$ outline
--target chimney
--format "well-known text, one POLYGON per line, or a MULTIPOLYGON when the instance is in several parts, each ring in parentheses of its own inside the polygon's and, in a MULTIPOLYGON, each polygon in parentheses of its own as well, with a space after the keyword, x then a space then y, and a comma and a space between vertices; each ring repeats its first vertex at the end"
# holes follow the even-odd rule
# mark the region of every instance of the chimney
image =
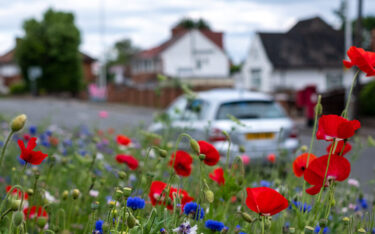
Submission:
POLYGON ((181 26, 176 25, 178 26, 173 27, 171 31, 172 33, 172 37, 174 37, 181 34, 182 33, 183 33, 188 30, 181 26))

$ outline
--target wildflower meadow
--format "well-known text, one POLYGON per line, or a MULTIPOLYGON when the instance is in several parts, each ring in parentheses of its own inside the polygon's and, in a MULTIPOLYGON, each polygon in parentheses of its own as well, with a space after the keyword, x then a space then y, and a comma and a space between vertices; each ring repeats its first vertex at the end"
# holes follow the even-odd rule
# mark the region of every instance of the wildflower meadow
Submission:
MULTIPOLYGON (((194 138, 181 131, 176 139, 150 132, 138 126, 123 132, 116 129, 92 129, 82 125, 68 130, 55 125, 28 125, 27 116, 22 114, 11 119, 1 119, 0 142, 0 233, 91 233, 95 234, 110 233, 176 233, 183 234, 208 233, 375 233, 374 202, 372 194, 363 193, 359 188, 360 181, 350 178, 351 163, 360 156, 353 140, 361 126, 360 121, 348 119, 351 90, 342 115, 322 115, 323 107, 319 98, 315 110, 315 122, 310 146, 301 146, 292 156, 281 151, 265 156, 262 162, 252 163, 250 152, 238 155, 221 155, 218 150, 209 142, 194 138), (328 144, 326 155, 317 155, 313 150, 316 141, 324 141, 328 144)), ((353 79, 353 85, 361 72, 369 76, 375 76, 375 54, 352 46, 348 51, 349 60, 343 63, 348 68, 355 67, 358 71, 353 79)), ((368 137, 368 147, 375 147, 375 139, 368 137)), ((168 117, 156 118, 168 126, 168 117)), ((223 132, 229 147, 231 134, 223 132)), ((240 120, 233 120, 234 125, 241 124, 240 120)), ((106 116, 106 112, 99 115, 106 116)))

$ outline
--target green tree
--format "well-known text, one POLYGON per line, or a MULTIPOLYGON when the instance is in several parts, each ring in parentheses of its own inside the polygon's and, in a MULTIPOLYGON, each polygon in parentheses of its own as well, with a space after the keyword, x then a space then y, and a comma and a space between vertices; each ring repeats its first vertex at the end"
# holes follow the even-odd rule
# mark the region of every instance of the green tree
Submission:
POLYGON ((177 25, 186 29, 210 29, 210 24, 209 26, 208 22, 203 19, 199 19, 196 21, 190 18, 182 18, 177 25))
POLYGON ((130 39, 124 39, 119 41, 114 44, 115 58, 113 61, 110 62, 113 64, 118 64, 129 65, 131 61, 131 60, 136 53, 139 52, 139 48, 135 46, 134 45, 130 39))
POLYGON ((42 70, 42 75, 37 81, 38 90, 44 89, 48 92, 64 92, 68 91, 75 95, 79 92, 82 87, 82 56, 79 51, 80 40, 80 30, 75 26, 74 19, 74 15, 71 13, 55 11, 49 8, 45 13, 41 22, 34 19, 29 19, 24 22, 23 27, 25 36, 17 40, 16 53, 16 59, 21 69, 24 78, 27 85, 31 85, 28 75, 28 69, 33 66, 39 66, 42 70))

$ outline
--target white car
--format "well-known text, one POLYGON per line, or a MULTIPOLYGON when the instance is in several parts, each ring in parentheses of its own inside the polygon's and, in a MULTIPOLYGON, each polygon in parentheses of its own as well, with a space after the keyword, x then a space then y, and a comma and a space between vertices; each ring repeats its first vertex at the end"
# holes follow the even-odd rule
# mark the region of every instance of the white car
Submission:
POLYGON ((277 154, 282 151, 290 155, 297 149, 299 142, 296 129, 292 121, 286 114, 279 104, 273 100, 270 96, 260 93, 229 89, 217 89, 208 91, 199 92, 195 98, 188 100, 185 96, 181 96, 174 101, 166 111, 170 124, 156 122, 150 126, 150 131, 158 133, 169 139, 175 140, 178 135, 183 132, 187 133, 197 140, 205 140, 213 144, 219 151, 224 159, 229 146, 227 137, 223 134, 223 130, 229 134, 231 140, 230 155, 232 161, 234 157, 244 154, 248 155, 252 160, 264 158, 271 153, 277 154))

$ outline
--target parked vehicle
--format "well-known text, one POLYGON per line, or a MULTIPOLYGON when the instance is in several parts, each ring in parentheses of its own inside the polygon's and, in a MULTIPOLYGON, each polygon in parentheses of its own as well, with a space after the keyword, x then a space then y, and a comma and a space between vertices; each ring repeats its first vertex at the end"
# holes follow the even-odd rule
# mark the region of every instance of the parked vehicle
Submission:
POLYGON ((195 139, 200 140, 205 140, 216 146, 223 158, 227 154, 228 140, 223 131, 227 132, 230 137, 231 141, 230 153, 231 159, 236 156, 244 154, 248 155, 252 159, 261 159, 272 153, 276 154, 281 151, 291 154, 298 146, 298 140, 297 131, 292 121, 286 114, 279 104, 273 100, 271 96, 261 93, 229 89, 216 89, 197 93, 197 97, 188 99, 186 96, 181 96, 174 101, 166 111, 167 116, 170 120, 169 126, 159 122, 151 125, 149 130, 174 139, 182 132, 186 132, 195 139), (172 128, 172 133, 167 131, 172 128))

